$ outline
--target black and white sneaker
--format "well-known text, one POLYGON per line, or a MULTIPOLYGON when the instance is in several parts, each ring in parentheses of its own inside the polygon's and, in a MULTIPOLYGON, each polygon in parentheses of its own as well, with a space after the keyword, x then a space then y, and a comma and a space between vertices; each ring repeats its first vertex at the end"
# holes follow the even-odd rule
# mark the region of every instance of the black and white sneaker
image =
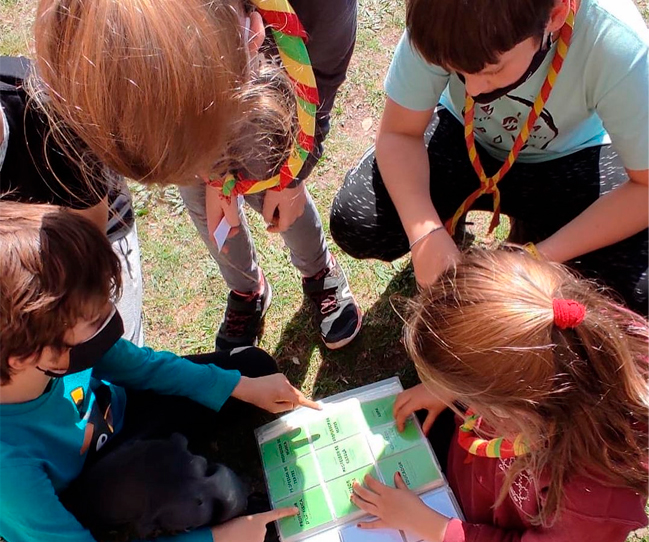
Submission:
POLYGON ((316 320, 320 328, 320 332, 325 345, 331 349, 338 349, 350 343, 356 336, 360 330, 362 322, 362 313, 351 292, 345 275, 342 269, 332 256, 330 265, 313 277, 303 278, 303 292, 313 302, 316 320))
POLYGON ((223 351, 248 346, 256 346, 263 328, 263 320, 272 299, 272 290, 269 283, 264 279, 264 288, 262 294, 243 295, 233 291, 229 293, 224 319, 218 331, 215 343, 216 351, 223 351))

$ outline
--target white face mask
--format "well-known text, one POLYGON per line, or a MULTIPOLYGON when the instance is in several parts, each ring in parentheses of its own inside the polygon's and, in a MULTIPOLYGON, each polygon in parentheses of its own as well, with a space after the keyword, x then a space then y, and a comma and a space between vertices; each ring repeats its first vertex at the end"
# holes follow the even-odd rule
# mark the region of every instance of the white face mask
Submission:
POLYGON ((3 136, 2 141, 0 144, 0 170, 4 162, 7 150, 8 145, 9 131, 9 126, 6 117, 2 108, 0 105, 0 114, 2 118, 3 130, 3 136))

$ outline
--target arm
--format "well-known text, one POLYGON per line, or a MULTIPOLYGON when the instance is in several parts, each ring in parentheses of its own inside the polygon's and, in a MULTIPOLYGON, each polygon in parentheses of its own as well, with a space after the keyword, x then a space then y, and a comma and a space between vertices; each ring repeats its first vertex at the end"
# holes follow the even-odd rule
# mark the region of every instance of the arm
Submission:
MULTIPOLYGON (((441 68, 427 63, 411 45, 406 31, 398 44, 384 84, 388 98, 377 136, 376 149, 376 159, 386 187, 395 205, 410 243, 443 224, 430 197, 430 167, 424 139, 424 133, 440 97, 448 83, 449 73, 441 68)), ((457 257, 458 251, 452 238, 441 228, 436 233, 421 240, 412 250, 412 258, 417 281, 424 285, 434 282, 439 274, 457 257)))
POLYGON ((648 204, 649 161, 646 153, 649 142, 649 104, 646 99, 649 88, 649 61, 647 44, 635 35, 621 28, 613 28, 609 40, 602 40, 593 53, 599 61, 589 63, 584 74, 590 105, 601 119, 614 147, 626 169, 630 180, 601 197, 577 217, 549 238, 538 244, 539 251, 550 260, 562 262, 622 240, 646 228, 648 224, 648 204))
MULTIPOLYGON (((410 243, 443 224, 433 204, 430 194, 430 170, 427 152, 424 140, 424 133, 432 114, 432 110, 414 111, 401 106, 388 98, 377 137, 376 148, 376 159, 386 187, 397 210, 410 243)), ((452 239, 445 230, 441 229, 432 235, 424 238, 413 247, 412 256, 417 281, 421 284, 432 283, 443 270, 455 260, 459 253, 452 239)))
POLYGON ((210 364, 197 364, 168 352, 157 352, 147 348, 141 348, 124 339, 120 339, 93 370, 93 376, 127 388, 152 390, 160 394, 186 396, 203 405, 218 411, 230 396, 239 383, 241 376, 239 372, 226 370, 210 364))
POLYGON ((99 203, 91 207, 83 209, 71 209, 71 212, 77 213, 93 222, 102 232, 106 233, 108 218, 108 206, 107 197, 104 197, 99 203))
POLYGON ((550 237, 538 244, 538 250, 549 260, 562 262, 615 243, 647 228, 649 224, 649 207, 648 203, 649 193, 649 170, 639 171, 626 170, 630 180, 601 197, 578 216, 550 237))
POLYGON ((644 515, 642 498, 628 491, 614 495, 608 494, 608 487, 603 494, 588 495, 579 502, 564 496, 567 505, 556 522, 549 527, 531 527, 523 530, 502 528, 492 525, 471 523, 446 517, 426 506, 415 493, 408 489, 398 472, 395 476, 395 488, 387 487, 368 475, 365 479, 365 487, 355 483, 352 500, 359 508, 379 519, 360 523, 361 528, 370 530, 392 528, 406 531, 427 542, 569 542, 585 540, 592 542, 623 542, 631 530, 642 527, 646 522, 639 521, 644 515), (609 508, 610 500, 616 501, 619 496, 626 510, 622 516, 609 508), (583 503, 594 498, 599 500, 599 504, 583 503), (580 510, 572 510, 569 505, 576 502, 580 510))

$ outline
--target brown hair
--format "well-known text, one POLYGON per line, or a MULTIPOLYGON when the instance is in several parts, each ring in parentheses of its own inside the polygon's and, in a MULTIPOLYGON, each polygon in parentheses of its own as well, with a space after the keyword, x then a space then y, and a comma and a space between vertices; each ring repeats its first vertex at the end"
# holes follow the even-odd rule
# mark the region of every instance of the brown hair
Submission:
POLYGON ((257 71, 251 68, 239 18, 246 6, 238 0, 63 0, 41 0, 35 24, 35 41, 38 82, 31 85, 32 93, 51 117, 54 129, 61 120, 108 166, 119 173, 142 182, 177 183, 193 182, 196 175, 207 174, 223 175, 228 171, 246 168, 249 175, 264 179, 273 173, 289 153, 295 134, 297 117, 291 84, 282 71, 264 62, 257 71))
POLYGON ((12 377, 8 361, 9 357, 26 358, 34 354, 40 354, 45 347, 63 348, 65 332, 80 319, 92 316, 89 312, 105 304, 112 295, 118 295, 121 285, 120 264, 105 235, 89 220, 73 212, 49 205, 17 203, 0 200, 0 384, 7 384, 12 377))
POLYGON ((406 23, 412 45, 422 56, 425 60, 451 71, 457 70, 471 74, 479 72, 487 66, 498 62, 498 57, 526 39, 533 37, 541 39, 556 0, 407 0, 406 15, 406 23))
POLYGON ((496 436, 511 436, 521 432, 530 445, 531 452, 513 462, 497 504, 502 502, 516 476, 526 469, 536 478, 549 479, 547 497, 533 521, 538 524, 551 524, 560 509, 563 485, 573 474, 593 477, 646 494, 648 479, 647 466, 648 326, 644 319, 608 299, 587 282, 576 278, 563 266, 534 260, 526 254, 479 251, 465 254, 455 268, 445 273, 435 285, 419 294, 414 302, 405 329, 405 343, 423 381, 441 392, 440 397, 451 397, 480 414, 496 436), (574 329, 561 330, 554 325, 553 298, 574 299, 586 307, 585 320, 574 329))

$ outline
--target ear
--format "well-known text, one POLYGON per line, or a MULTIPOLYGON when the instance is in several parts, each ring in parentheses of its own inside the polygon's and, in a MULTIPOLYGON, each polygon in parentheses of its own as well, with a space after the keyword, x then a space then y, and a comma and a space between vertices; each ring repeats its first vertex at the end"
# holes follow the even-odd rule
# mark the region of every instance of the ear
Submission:
POLYGON ((551 9, 550 18, 546 27, 546 32, 553 33, 561 29, 565 23, 569 13, 571 0, 557 0, 554 7, 551 9))
POLYGON ((261 16, 257 11, 252 11, 249 16, 251 21, 250 28, 250 40, 248 45, 251 57, 254 57, 263 43, 265 36, 265 28, 263 20, 261 16))
POLYGON ((8 367, 14 371, 19 372, 23 370, 26 367, 37 364, 41 356, 38 354, 32 354, 31 356, 25 357, 9 356, 7 360, 8 367))

